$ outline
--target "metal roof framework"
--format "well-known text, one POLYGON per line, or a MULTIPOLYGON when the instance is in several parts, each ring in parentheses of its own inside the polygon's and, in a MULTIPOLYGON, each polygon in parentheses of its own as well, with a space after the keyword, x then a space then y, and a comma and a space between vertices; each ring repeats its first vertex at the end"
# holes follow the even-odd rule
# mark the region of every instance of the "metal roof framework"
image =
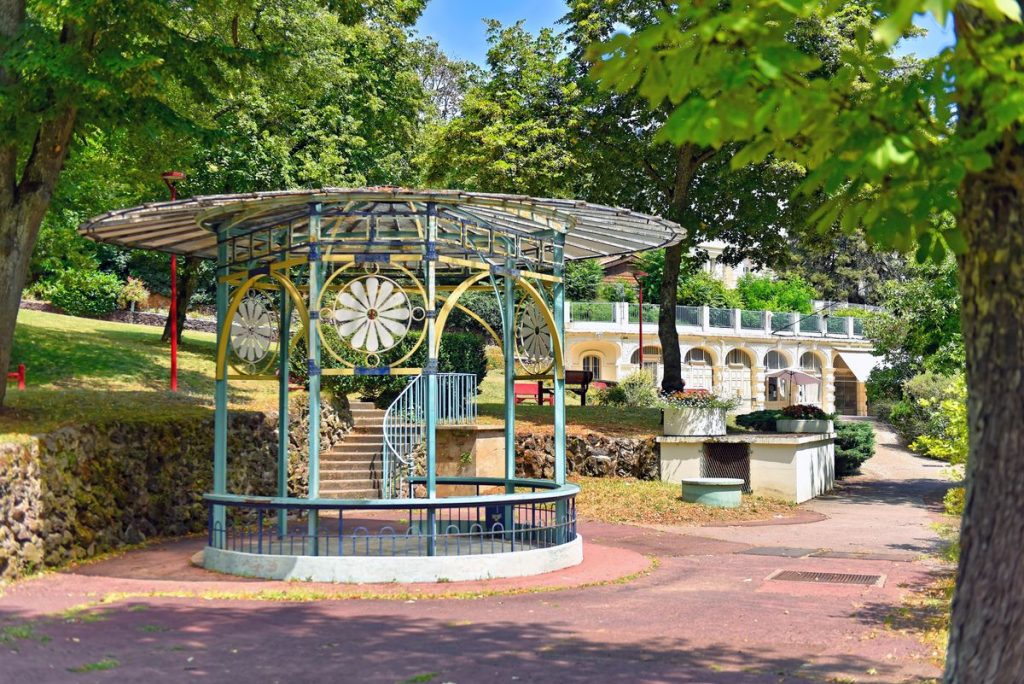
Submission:
POLYGON ((449 190, 421 190, 387 187, 379 188, 329 188, 202 196, 169 202, 157 202, 108 212, 84 222, 79 231, 88 238, 121 246, 216 259, 218 240, 239 243, 248 239, 252 247, 249 260, 269 259, 283 251, 301 251, 308 237, 309 206, 320 205, 324 222, 322 240, 337 238, 351 242, 354 235, 365 234, 357 249, 371 251, 376 246, 422 234, 423 220, 431 210, 437 213, 442 236, 437 245, 439 253, 455 256, 477 255, 492 248, 494 239, 516 246, 516 256, 544 262, 552 259, 556 234, 564 235, 564 260, 606 257, 665 247, 682 239, 682 228, 665 219, 624 209, 571 200, 449 190), (287 236, 279 231, 287 226, 287 236))

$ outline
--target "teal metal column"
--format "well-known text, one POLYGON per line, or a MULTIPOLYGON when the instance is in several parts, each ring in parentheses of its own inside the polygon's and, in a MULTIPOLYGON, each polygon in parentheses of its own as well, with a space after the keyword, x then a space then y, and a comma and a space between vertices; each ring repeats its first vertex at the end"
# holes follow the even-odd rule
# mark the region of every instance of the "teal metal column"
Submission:
MULTIPOLYGON (((557 343, 562 352, 561 361, 554 368, 554 441, 555 480, 560 486, 566 483, 565 428, 565 341, 564 311, 565 289, 564 282, 560 281, 553 284, 553 316, 557 327, 552 333, 553 343, 557 343)), ((559 277, 564 277, 564 235, 559 234, 554 249, 554 274, 559 277)))
MULTIPOLYGON (((289 354, 291 307, 289 298, 285 288, 281 285, 279 297, 280 324, 279 331, 279 403, 277 491, 278 497, 288 497, 289 427, 289 354)), ((283 509, 278 512, 278 535, 283 538, 287 532, 287 512, 283 509)))
MULTIPOLYGON (((320 470, 319 458, 320 448, 320 373, 321 369, 320 346, 317 325, 319 311, 317 304, 323 279, 320 245, 320 231, 322 207, 321 203, 311 203, 309 209, 309 252, 308 259, 309 323, 307 332, 309 404, 308 451, 308 486, 307 499, 319 498, 320 470)), ((318 555, 318 536, 319 528, 318 511, 310 510, 308 514, 308 532, 311 542, 310 555, 318 555)))
MULTIPOLYGON (((436 431, 438 420, 438 360, 435 346, 437 341, 436 318, 436 249, 437 227, 436 204, 427 203, 427 237, 424 262, 426 289, 426 328, 427 360, 422 372, 426 379, 425 408, 425 419, 426 485, 428 498, 432 499, 436 498, 436 431)), ((427 514, 428 536, 428 555, 436 555, 436 511, 431 508, 427 514)))
MULTIPOLYGON (((553 343, 557 343, 561 352, 561 362, 554 365, 554 429, 553 433, 554 453, 554 476, 556 484, 565 485, 566 479, 565 426, 566 422, 565 401, 565 310, 565 291, 564 282, 560 281, 553 284, 553 315, 556 326, 552 333, 553 343)), ((565 500, 559 500, 556 505, 556 522, 558 526, 556 536, 558 543, 566 543, 570 524, 568 504, 565 500)), ((554 275, 564 279, 564 235, 558 234, 554 249, 554 275)))
POLYGON ((513 494, 516 471, 515 402, 515 332, 514 328, 515 298, 515 289, 514 260, 508 259, 505 264, 502 326, 503 330, 502 344, 504 364, 504 379, 505 467, 505 491, 513 494))
MULTIPOLYGON (((213 494, 226 494, 227 472, 227 444, 228 410, 227 363, 225 354, 225 365, 215 369, 215 398, 213 494)), ((217 262, 216 305, 217 319, 216 326, 218 343, 229 322, 225 320, 227 315, 229 294, 227 282, 221 282, 220 277, 228 275, 227 256, 227 243, 218 241, 217 262)), ((215 547, 223 548, 226 540, 226 520, 224 506, 218 505, 213 507, 211 521, 211 538, 215 547)))

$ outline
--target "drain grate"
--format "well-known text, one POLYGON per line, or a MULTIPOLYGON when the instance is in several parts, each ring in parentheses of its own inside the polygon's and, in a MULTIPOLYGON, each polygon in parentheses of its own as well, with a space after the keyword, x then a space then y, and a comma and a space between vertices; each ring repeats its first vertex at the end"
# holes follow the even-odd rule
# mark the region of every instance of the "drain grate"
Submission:
POLYGON ((787 570, 778 572, 768 577, 771 580, 805 582, 848 585, 864 585, 869 586, 874 585, 881 586, 884 575, 874 575, 843 573, 797 571, 787 570))

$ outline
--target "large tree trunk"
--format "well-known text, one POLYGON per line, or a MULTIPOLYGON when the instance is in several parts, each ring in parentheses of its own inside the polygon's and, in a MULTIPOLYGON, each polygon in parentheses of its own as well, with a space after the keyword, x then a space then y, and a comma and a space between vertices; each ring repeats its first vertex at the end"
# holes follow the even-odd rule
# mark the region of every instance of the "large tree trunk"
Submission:
POLYGON ((952 618, 946 674, 946 682, 1018 683, 1024 681, 1024 593, 1020 590, 1024 572, 1024 178, 1020 171, 1024 158, 1024 147, 1007 137, 999 154, 992 154, 998 168, 965 179, 961 193, 963 213, 959 223, 968 245, 960 260, 964 340, 966 345, 970 443, 966 505, 962 521, 960 562, 952 618))
POLYGON ((12 141, 0 147, 0 408, 4 402, 7 384, 6 375, 11 359, 14 332, 21 296, 40 226, 51 200, 53 191, 63 165, 75 123, 76 111, 69 108, 41 125, 19 182, 17 178, 17 147, 12 141))
MULTIPOLYGON (((196 257, 187 257, 179 269, 177 288, 177 337, 179 342, 181 341, 187 316, 187 308, 199 285, 199 272, 200 260, 196 257)), ((161 339, 167 343, 170 339, 170 326, 171 318, 168 313, 161 339)))
MULTIPOLYGON (((685 384, 681 375, 681 357, 676 318, 678 279, 685 244, 680 243, 666 248, 663 275, 660 291, 659 327, 658 332, 661 345, 664 371, 662 386, 663 392, 672 392, 684 389, 685 384)), ((708 155, 692 145, 684 145, 678 151, 670 201, 672 219, 680 222, 686 230, 685 218, 689 213, 688 201, 690 186, 702 159, 706 159, 708 155)))

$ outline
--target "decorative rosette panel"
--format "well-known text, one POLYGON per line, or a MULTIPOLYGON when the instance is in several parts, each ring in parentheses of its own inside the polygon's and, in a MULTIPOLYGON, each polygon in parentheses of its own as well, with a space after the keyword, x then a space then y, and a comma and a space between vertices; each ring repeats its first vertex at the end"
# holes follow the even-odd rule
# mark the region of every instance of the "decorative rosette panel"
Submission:
POLYGON ((240 373, 248 375, 258 374, 266 372, 277 358, 279 330, 279 320, 277 310, 268 296, 256 290, 251 290, 241 301, 231 321, 230 336, 231 364, 240 373))
POLYGON ((409 296, 396 281, 376 274, 372 274, 353 279, 336 291, 328 306, 320 310, 321 322, 332 325, 339 340, 350 352, 344 356, 355 354, 357 366, 379 366, 382 362, 382 356, 397 348, 413 329, 413 322, 424 320, 424 309, 420 306, 415 306, 409 296))
POLYGON ((536 303, 532 301, 526 301, 520 306, 516 331, 517 355, 520 364, 529 374, 543 374, 550 370, 554 363, 552 334, 546 319, 536 303))

